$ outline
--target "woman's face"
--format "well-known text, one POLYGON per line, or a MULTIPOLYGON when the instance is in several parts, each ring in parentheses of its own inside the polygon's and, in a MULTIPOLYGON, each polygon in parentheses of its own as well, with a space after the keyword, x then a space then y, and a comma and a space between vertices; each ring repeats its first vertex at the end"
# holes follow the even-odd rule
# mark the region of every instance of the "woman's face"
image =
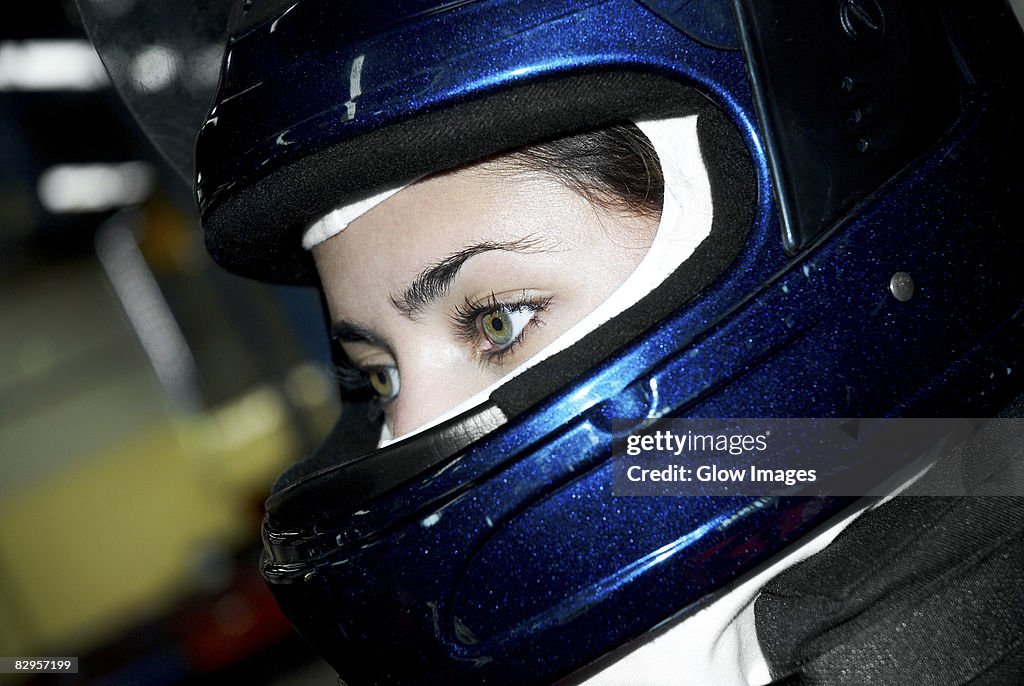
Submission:
POLYGON ((656 217, 640 217, 598 207, 545 174, 512 171, 486 163, 422 180, 402 190, 351 223, 345 230, 312 249, 323 286, 332 322, 332 333, 355 368, 366 374, 383 405, 386 420, 393 436, 409 433, 488 386, 544 348, 605 300, 639 263, 649 247, 657 227, 656 217))

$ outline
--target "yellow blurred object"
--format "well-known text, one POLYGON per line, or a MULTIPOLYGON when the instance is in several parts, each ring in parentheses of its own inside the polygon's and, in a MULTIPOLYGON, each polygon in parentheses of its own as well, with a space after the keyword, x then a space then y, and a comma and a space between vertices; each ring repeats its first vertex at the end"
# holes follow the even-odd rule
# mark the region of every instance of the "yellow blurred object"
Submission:
POLYGON ((6 589, 4 596, 16 607, 3 607, 7 600, 0 599, 0 654, 41 654, 56 647, 85 650, 132 624, 157 612, 200 583, 196 576, 209 549, 234 548, 255 539, 258 513, 253 506, 267 490, 273 478, 298 451, 297 438, 287 420, 285 399, 271 387, 260 387, 214 411, 195 418, 160 426, 87 458, 0 501, 0 576, 6 589))
POLYGON ((202 246, 200 234, 194 230, 178 209, 174 207, 166 197, 158 194, 144 206, 145 218, 143 224, 145 230, 140 238, 139 247, 147 262, 157 272, 171 272, 194 273, 206 265, 209 259, 202 246))
POLYGON ((211 412, 179 424, 179 431, 184 444, 188 446, 193 468, 203 479, 228 493, 251 494, 267 490, 271 480, 282 467, 282 455, 294 456, 299 449, 298 440, 288 422, 286 402, 279 391, 263 385, 211 412))
POLYGON ((258 541, 260 506, 277 474, 326 432, 337 413, 337 392, 322 366, 306 362, 268 291, 242 292, 200 272, 206 263, 198 233, 165 201, 157 200, 140 213, 118 214, 97 230, 97 258, 37 266, 3 282, 0 292, 0 557, 0 655, 87 655, 142 622, 155 620, 192 592, 219 592, 229 580, 235 554, 258 541), (166 294, 153 271, 164 271, 166 294))

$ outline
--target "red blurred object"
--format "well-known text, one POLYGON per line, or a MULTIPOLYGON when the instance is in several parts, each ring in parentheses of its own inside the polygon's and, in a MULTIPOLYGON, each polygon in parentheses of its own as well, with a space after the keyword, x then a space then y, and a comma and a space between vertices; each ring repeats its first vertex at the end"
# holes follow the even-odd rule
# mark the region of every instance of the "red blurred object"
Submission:
POLYGON ((293 630, 254 567, 241 573, 229 590, 202 607, 191 609, 180 618, 179 628, 181 639, 181 648, 193 670, 200 672, 213 672, 235 664, 279 642, 291 634, 293 630))

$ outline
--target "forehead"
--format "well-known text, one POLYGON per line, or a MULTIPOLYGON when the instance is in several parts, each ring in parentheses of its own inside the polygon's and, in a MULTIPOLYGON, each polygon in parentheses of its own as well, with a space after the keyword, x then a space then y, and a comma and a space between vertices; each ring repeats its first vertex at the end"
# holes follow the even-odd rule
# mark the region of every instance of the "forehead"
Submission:
POLYGON ((424 179, 398 192, 351 223, 345 230, 314 248, 313 252, 324 288, 331 301, 333 294, 360 292, 368 287, 394 290, 405 286, 425 268, 466 247, 484 241, 513 241, 532 235, 552 245, 571 245, 584 239, 585 228, 579 218, 594 214, 588 203, 553 179, 542 174, 517 173, 484 165, 424 179))

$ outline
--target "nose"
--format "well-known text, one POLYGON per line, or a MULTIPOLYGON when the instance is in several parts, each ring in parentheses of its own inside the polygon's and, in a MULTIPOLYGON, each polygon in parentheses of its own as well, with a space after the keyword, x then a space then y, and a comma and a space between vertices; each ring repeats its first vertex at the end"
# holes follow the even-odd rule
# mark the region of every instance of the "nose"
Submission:
POLYGON ((391 432, 397 439, 417 430, 485 388, 489 381, 475 362, 451 359, 445 355, 421 354, 412 359, 406 358, 399 367, 399 393, 393 404, 389 419, 391 432))

